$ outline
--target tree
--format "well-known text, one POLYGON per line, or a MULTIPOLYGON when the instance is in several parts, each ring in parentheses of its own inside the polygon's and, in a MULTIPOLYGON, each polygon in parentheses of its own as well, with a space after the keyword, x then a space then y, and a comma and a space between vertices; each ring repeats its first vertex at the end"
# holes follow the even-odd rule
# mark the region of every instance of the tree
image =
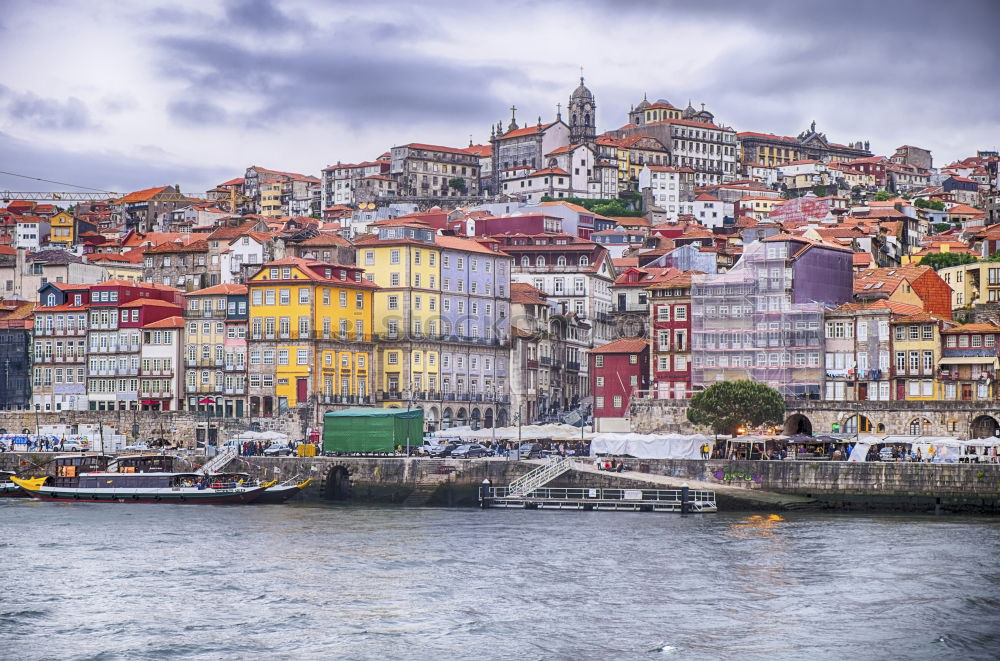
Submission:
POLYGON ((459 177, 449 179, 448 183, 449 187, 456 190, 464 195, 467 190, 466 184, 464 179, 459 177))
POLYGON ((892 199, 893 194, 889 192, 884 190, 880 190, 875 193, 873 197, 874 201, 886 201, 892 199))
POLYGON ((925 255, 921 258, 919 264, 932 267, 935 271, 949 267, 964 264, 974 263, 976 260, 973 256, 966 253, 943 252, 925 255))
POLYGON ((934 231, 939 234, 951 230, 954 226, 950 223, 943 223, 934 223, 933 226, 934 231))
POLYGON ((785 406, 783 398, 776 389, 749 379, 717 383, 694 395, 687 410, 687 418, 692 423, 710 426, 715 433, 734 434, 739 427, 758 427, 770 424, 780 424, 784 418, 785 406))
POLYGON ((818 197, 825 197, 827 194, 827 187, 824 185, 818 185, 813 188, 814 194, 818 197))

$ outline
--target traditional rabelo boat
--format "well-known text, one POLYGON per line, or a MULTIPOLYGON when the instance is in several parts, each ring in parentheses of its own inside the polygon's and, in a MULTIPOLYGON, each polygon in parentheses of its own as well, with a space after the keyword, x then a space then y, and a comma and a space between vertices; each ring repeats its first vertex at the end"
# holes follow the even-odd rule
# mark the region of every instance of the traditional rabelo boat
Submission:
POLYGON ((249 485, 239 481, 213 481, 207 476, 192 472, 179 472, 174 469, 174 457, 167 455, 143 455, 123 457, 115 459, 102 455, 70 455, 55 458, 55 475, 33 478, 11 478, 13 482, 33 497, 48 501, 77 502, 114 502, 216 504, 249 503, 261 496, 265 490, 264 486, 249 485))
MULTIPOLYGON (((287 501, 299 493, 312 482, 312 477, 297 482, 298 478, 294 478, 280 483, 276 480, 258 483, 266 490, 254 500, 254 504, 280 504, 287 501)), ((248 473, 234 472, 209 473, 208 484, 219 482, 241 482, 245 484, 252 484, 256 482, 248 473)))
POLYGON ((17 474, 9 471, 0 471, 0 497, 27 497, 29 494, 25 492, 22 488, 10 480, 17 474))

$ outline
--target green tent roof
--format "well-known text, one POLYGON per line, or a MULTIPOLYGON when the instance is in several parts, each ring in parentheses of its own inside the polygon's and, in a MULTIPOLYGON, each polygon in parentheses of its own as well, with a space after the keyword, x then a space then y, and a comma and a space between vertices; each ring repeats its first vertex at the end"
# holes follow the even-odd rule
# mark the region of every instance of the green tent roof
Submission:
POLYGON ((354 407, 342 410, 327 412, 323 417, 383 417, 422 418, 424 412, 420 409, 416 408, 409 410, 398 408, 358 407, 354 407))

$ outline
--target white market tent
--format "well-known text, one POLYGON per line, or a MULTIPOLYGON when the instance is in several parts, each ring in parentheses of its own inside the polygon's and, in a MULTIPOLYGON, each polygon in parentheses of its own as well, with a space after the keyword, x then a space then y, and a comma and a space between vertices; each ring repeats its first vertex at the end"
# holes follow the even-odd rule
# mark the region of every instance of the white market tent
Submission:
POLYGON ((604 455, 613 455, 618 456, 627 455, 642 459, 701 459, 701 447, 707 442, 711 443, 711 437, 703 435, 614 433, 597 434, 591 442, 590 449, 591 456, 604 455))

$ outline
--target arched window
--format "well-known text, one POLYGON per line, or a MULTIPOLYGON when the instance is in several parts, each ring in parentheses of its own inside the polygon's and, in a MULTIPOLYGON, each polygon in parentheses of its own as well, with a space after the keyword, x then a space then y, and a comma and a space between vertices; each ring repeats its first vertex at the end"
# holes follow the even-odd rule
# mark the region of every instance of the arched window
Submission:
POLYGON ((589 126, 590 124, 590 118, 589 114, 585 114, 584 117, 584 126, 589 126))
POLYGON ((49 306, 55 306, 56 304, 56 298, 54 294, 55 293, 50 293, 47 297, 47 301, 46 305, 49 306))
POLYGON ((911 421, 909 427, 909 432, 911 435, 918 436, 927 434, 930 430, 931 422, 924 418, 916 418, 911 421))
POLYGON ((575 126, 577 122, 577 118, 576 114, 573 114, 572 117, 572 121, 571 125, 574 126, 575 126))
POLYGON ((567 261, 565 256, 559 256, 557 260, 557 265, 560 266, 565 266, 567 265, 567 261))
POLYGON ((579 265, 581 266, 585 266, 589 265, 589 260, 588 256, 584 255, 582 255, 579 259, 579 265))
POLYGON ((522 256, 521 261, 521 266, 525 267, 530 266, 530 258, 527 256, 522 256))
POLYGON ((536 266, 541 267, 545 266, 546 262, 544 256, 539 255, 536 259, 536 266))

